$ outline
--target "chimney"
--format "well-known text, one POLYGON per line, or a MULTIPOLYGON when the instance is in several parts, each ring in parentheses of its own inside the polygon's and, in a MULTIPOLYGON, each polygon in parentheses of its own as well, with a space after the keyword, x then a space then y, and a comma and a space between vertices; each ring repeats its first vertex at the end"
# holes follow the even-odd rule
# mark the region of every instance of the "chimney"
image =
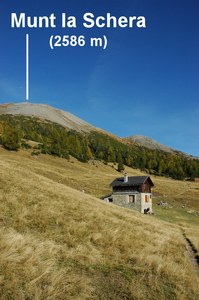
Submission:
POLYGON ((128 176, 125 172, 124 177, 124 181, 125 183, 128 182, 128 176))

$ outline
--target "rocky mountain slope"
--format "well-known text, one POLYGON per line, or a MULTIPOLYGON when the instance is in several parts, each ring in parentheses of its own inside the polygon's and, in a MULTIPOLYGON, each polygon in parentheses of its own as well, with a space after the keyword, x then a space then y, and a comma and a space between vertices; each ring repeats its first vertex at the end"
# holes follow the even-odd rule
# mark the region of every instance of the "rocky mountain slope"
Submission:
POLYGON ((95 129, 95 127, 74 115, 68 112, 62 111, 64 110, 57 109, 51 106, 42 104, 33 104, 29 102, 24 102, 26 103, 22 103, 6 104, 0 105, 0 114, 22 115, 38 117, 42 119, 45 119, 63 126, 69 129, 75 129, 73 130, 88 132, 94 129, 95 129))
MULTIPOLYGON (((143 136, 139 135, 135 135, 128 137, 124 138, 120 138, 104 130, 95 127, 87 122, 72 114, 45 104, 35 104, 28 102, 23 102, 21 103, 16 103, 0 104, 0 115, 14 115, 31 116, 39 118, 42 120, 48 120, 54 123, 56 123, 70 130, 71 129, 75 130, 79 132, 86 132, 88 133, 92 131, 97 131, 109 136, 125 144, 131 143, 149 149, 162 151, 166 153, 176 154, 177 153, 188 158, 193 157, 187 154, 164 145, 148 137, 143 136)), ((198 160, 198 156, 193 158, 198 160)))
POLYGON ((155 140, 145 136, 139 135, 135 135, 131 136, 124 139, 135 143, 140 145, 141 146, 151 149, 155 149, 170 153, 173 153, 175 150, 156 141, 155 140))

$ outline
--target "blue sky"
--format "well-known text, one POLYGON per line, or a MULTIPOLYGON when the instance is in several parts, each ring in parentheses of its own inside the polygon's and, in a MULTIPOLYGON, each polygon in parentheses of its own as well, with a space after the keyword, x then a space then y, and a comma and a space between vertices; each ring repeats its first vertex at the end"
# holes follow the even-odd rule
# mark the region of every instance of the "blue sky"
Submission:
POLYGON ((122 137, 138 134, 147 136, 167 145, 190 154, 199 156, 199 41, 199 0, 167 0, 97 1, 65 1, 21 0, 17 1, 1 0, 0 5, 0 103, 25 102, 25 34, 29 33, 30 41, 30 103, 45 103, 69 111, 96 126, 122 137), (105 16, 108 12, 115 16, 145 16, 147 25, 146 29, 138 28, 97 28, 87 29, 82 26, 82 15, 87 12, 91 12, 96 16, 105 16), (106 50, 99 48, 91 48, 88 44, 84 47, 78 47, 58 48, 52 51, 49 46, 49 37, 53 35, 84 35, 87 42, 90 37, 107 36, 108 46, 106 50), (19 13, 24 12, 28 16, 48 16, 53 12, 57 17, 57 28, 43 28, 33 29, 11 28, 10 16, 12 12, 19 13), (60 23, 61 13, 75 16, 77 20, 77 28, 61 28, 60 23))

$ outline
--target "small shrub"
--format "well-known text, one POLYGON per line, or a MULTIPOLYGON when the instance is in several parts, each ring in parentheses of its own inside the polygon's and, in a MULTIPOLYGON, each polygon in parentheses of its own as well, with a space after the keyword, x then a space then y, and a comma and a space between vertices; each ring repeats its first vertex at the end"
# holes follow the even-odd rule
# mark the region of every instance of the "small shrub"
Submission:
POLYGON ((42 153, 39 151, 32 151, 31 154, 32 156, 36 156, 42 153))

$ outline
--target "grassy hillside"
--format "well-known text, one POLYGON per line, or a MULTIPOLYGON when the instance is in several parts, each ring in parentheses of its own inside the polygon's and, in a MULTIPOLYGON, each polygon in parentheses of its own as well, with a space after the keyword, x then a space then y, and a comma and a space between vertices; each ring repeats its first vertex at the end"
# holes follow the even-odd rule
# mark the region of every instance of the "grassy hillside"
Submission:
MULTIPOLYGON (((193 222, 193 226, 188 226, 189 220, 182 224, 178 223, 175 217, 169 222, 159 220, 155 217, 163 218, 163 208, 157 207, 157 212, 155 216, 146 216, 136 212, 104 203, 94 197, 102 195, 110 191, 109 184, 119 173, 112 167, 98 162, 94 165, 79 162, 74 159, 70 161, 46 155, 31 156, 29 151, 9 152, 0 148, 0 292, 0 299, 123 299, 199 299, 198 277, 190 258, 187 244, 182 234, 182 228, 194 236, 195 214, 188 214, 185 210, 181 209, 179 204, 184 197, 187 183, 156 177, 152 178, 156 186, 155 190, 156 196, 166 198, 173 203, 175 211, 186 213, 193 222)), ((193 197, 186 206, 196 210, 193 198, 198 196, 198 182, 189 182, 189 188, 193 193, 193 197)), ((141 174, 140 171, 127 169, 129 175, 141 174)))

